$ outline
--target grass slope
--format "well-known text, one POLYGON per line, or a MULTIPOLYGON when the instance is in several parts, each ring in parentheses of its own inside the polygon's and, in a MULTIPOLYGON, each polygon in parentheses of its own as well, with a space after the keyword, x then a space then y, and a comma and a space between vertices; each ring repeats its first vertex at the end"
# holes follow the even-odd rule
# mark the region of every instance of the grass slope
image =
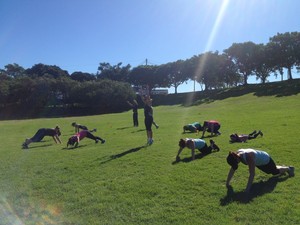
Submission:
POLYGON ((179 105, 154 107, 155 120, 161 127, 154 131, 154 145, 145 148, 146 138, 143 122, 143 110, 139 110, 140 127, 136 128, 132 127, 131 112, 83 117, 4 121, 0 121, 0 224, 155 224, 300 224, 300 197, 298 173, 300 166, 299 142, 300 112, 300 94, 278 97, 273 95, 261 96, 248 93, 243 95, 187 107, 179 105), (246 202, 242 192, 247 184, 247 167, 241 165, 232 181, 233 193, 227 193, 225 182, 229 168, 226 162, 228 151, 249 147, 265 150, 270 153, 276 163, 296 166, 296 176, 292 178, 285 177, 273 178, 257 170, 250 199, 246 202), (190 161, 190 151, 184 150, 181 155, 182 161, 178 163, 173 163, 178 149, 178 142, 180 137, 200 137, 195 134, 182 134, 182 125, 196 121, 202 122, 207 119, 215 119, 220 121, 222 135, 214 138, 222 151, 190 161), (67 138, 74 132, 70 124, 74 121, 87 125, 91 128, 98 128, 97 134, 107 140, 103 146, 85 138, 81 143, 79 148, 70 150, 65 149, 67 138), (63 145, 56 145, 51 138, 45 138, 43 142, 30 144, 30 150, 21 150, 21 143, 27 137, 31 137, 40 127, 53 127, 57 124, 61 125, 63 145), (264 132, 264 137, 252 140, 247 143, 229 144, 229 135, 234 132, 247 133, 260 129, 264 132))

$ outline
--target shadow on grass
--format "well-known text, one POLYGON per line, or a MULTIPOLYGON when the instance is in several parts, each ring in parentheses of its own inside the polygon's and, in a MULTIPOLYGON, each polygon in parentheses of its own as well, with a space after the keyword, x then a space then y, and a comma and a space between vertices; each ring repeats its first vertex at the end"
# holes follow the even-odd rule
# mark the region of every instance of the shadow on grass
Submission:
POLYGON ((133 133, 145 131, 145 129, 140 129, 138 130, 130 132, 133 133))
POLYGON ((46 144, 35 146, 29 146, 29 149, 33 149, 37 148, 46 147, 52 146, 52 144, 48 143, 50 144, 46 144))
POLYGON ((104 164, 112 160, 117 159, 126 155, 129 154, 137 152, 142 149, 148 146, 144 145, 142 146, 141 146, 127 150, 121 153, 109 156, 110 157, 106 160, 101 162, 100 164, 104 164))
MULTIPOLYGON (((189 157, 187 158, 181 159, 177 161, 176 160, 172 162, 172 165, 174 165, 180 162, 188 163, 192 161, 193 161, 192 158, 193 157, 189 157)), ((210 152, 212 153, 202 154, 204 153, 196 154, 195 156, 195 160, 199 159, 203 159, 202 158, 213 153, 216 153, 214 152, 210 152)))
POLYGON ((63 150, 75 150, 86 146, 88 145, 80 145, 76 147, 69 147, 71 148, 65 147, 61 149, 63 150))
POLYGON ((265 194, 270 193, 274 190, 278 182, 280 182, 284 181, 290 177, 288 176, 283 176, 279 177, 272 177, 270 178, 266 181, 261 181, 252 185, 251 190, 249 194, 246 193, 241 191, 239 192, 234 192, 233 188, 230 186, 227 190, 227 194, 224 198, 220 199, 220 204, 221 206, 225 206, 233 202, 237 202, 241 203, 246 204, 250 202, 255 198, 261 196, 265 194))
POLYGON ((118 130, 122 130, 132 128, 128 126, 126 127, 122 127, 115 129, 118 130))

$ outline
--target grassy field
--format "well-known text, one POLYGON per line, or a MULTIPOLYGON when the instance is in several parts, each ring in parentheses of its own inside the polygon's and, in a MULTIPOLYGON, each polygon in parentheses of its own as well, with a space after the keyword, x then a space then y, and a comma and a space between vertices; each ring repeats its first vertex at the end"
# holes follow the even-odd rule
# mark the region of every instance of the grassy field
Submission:
POLYGON ((300 119, 300 94, 279 97, 274 95, 258 96, 251 93, 187 107, 180 105, 154 107, 154 117, 160 127, 154 130, 154 145, 145 148, 146 138, 143 122, 143 110, 139 110, 140 127, 136 128, 132 126, 132 111, 122 113, 83 117, 4 121, 0 121, 0 224, 14 225, 19 224, 191 224, 300 224, 300 182, 298 176, 300 165, 300 141, 299 137, 300 119), (248 147, 264 150, 268 152, 277 164, 291 165, 295 166, 295 177, 291 178, 287 176, 273 178, 257 169, 252 192, 247 200, 243 193, 247 182, 248 174, 247 167, 241 164, 232 181, 233 192, 227 192, 225 183, 229 167, 226 161, 228 151, 248 147), (196 134, 182 134, 182 125, 197 121, 201 122, 208 119, 220 120, 222 135, 213 138, 222 151, 202 157, 199 152, 197 159, 191 162, 190 150, 183 150, 180 163, 174 163, 179 139, 183 137, 198 138, 196 134), (97 144, 85 138, 77 149, 66 149, 67 138, 75 132, 70 124, 75 121, 99 130, 95 133, 107 140, 105 144, 97 144), (25 138, 30 137, 41 127, 53 127, 57 124, 61 126, 63 145, 58 145, 49 137, 38 143, 31 144, 29 150, 22 150, 21 145, 25 138), (229 135, 234 132, 249 133, 255 129, 263 131, 264 136, 244 143, 229 144, 229 135))

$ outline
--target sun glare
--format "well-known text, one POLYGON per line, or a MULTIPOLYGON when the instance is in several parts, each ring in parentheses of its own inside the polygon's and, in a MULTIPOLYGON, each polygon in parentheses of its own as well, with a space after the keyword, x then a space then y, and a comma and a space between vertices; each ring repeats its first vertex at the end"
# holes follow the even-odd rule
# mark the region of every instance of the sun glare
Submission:
MULTIPOLYGON (((214 21, 213 25, 211 29, 209 37, 205 46, 205 52, 209 51, 210 50, 213 43, 217 34, 223 18, 227 8, 230 0, 223 0, 216 17, 214 21)), ((199 77, 201 74, 203 67, 206 62, 206 58, 202 58, 197 67, 194 77, 199 77)), ((192 95, 187 101, 188 104, 192 101, 193 97, 192 95)))

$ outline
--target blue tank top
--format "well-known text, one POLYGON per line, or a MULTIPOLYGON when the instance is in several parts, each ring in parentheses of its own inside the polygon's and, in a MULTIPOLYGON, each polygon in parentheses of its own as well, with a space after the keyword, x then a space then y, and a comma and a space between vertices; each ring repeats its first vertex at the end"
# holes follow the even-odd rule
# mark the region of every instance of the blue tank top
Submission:
POLYGON ((247 164, 246 158, 246 154, 244 153, 248 153, 253 152, 255 155, 255 166, 260 166, 269 164, 270 158, 269 154, 263 151, 256 150, 252 149, 239 149, 237 152, 242 154, 243 161, 247 164))
POLYGON ((201 149, 205 146, 206 142, 204 140, 200 139, 194 139, 195 147, 197 149, 201 149))

